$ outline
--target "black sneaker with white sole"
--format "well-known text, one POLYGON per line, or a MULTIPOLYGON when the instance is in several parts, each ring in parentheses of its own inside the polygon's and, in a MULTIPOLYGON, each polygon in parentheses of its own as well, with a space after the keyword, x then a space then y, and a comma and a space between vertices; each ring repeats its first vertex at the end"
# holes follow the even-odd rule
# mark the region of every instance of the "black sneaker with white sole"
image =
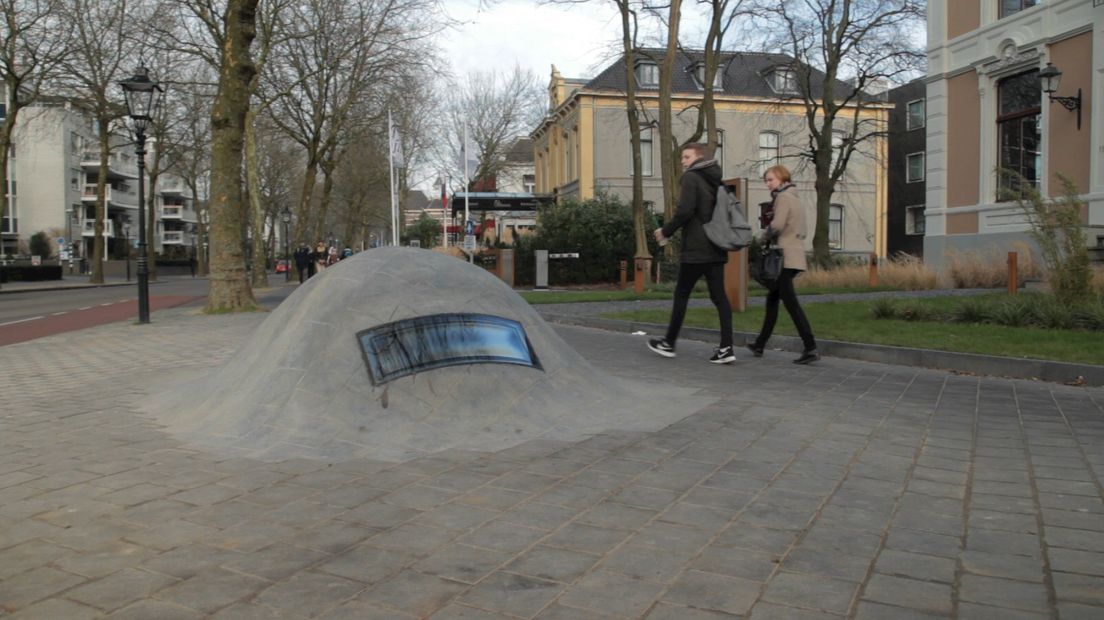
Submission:
POLYGON ((647 343, 648 348, 659 355, 670 358, 676 357, 675 348, 667 342, 665 338, 659 339, 650 339, 647 343))
POLYGON ((720 364, 726 364, 734 362, 736 360, 732 345, 725 347, 719 347, 715 349, 713 354, 709 360, 711 363, 720 364))

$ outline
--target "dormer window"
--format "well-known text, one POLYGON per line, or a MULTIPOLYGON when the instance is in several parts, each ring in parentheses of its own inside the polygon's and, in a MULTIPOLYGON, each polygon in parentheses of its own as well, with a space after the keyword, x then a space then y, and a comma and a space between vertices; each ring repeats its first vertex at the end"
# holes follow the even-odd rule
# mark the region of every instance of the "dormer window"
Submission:
MULTIPOLYGON (((700 63, 695 66, 694 73, 694 79, 698 89, 704 90, 705 78, 705 67, 704 63, 700 63)), ((715 73, 713 83, 713 88, 715 91, 719 91, 723 90, 723 79, 724 75, 721 67, 718 67, 715 73)))
POLYGON ((638 87, 645 88, 654 88, 658 86, 659 76, 658 67, 655 63, 647 62, 641 62, 636 65, 635 71, 636 79, 638 87))
POLYGON ((774 90, 779 93, 793 94, 798 92, 797 74, 794 70, 786 68, 776 68, 772 74, 772 81, 771 85, 774 90))

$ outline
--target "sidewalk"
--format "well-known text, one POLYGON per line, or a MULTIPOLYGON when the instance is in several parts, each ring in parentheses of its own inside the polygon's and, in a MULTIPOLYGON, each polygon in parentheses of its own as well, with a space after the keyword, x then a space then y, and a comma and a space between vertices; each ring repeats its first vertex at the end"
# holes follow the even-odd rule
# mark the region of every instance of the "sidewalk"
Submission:
POLYGON ((287 461, 275 464, 210 455, 184 446, 140 410, 142 402, 171 382, 211 371, 230 358, 267 313, 204 316, 190 309, 158 311, 150 325, 117 323, 0 348, 0 393, 6 394, 0 421, 0 618, 68 618, 591 619, 1104 618, 1104 390, 989 378, 831 358, 809 367, 794 367, 786 354, 741 358, 732 367, 707 364, 710 345, 686 340, 673 360, 648 354, 641 337, 576 327, 556 327, 561 336, 597 367, 625 379, 693 388, 714 402, 655 434, 615 429, 575 444, 535 441, 495 453, 446 452, 406 463, 287 461))

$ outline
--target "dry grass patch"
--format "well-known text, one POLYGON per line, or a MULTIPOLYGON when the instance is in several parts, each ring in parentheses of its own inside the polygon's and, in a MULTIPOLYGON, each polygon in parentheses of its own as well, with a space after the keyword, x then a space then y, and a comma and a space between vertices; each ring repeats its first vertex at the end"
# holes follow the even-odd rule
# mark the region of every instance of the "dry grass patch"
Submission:
MULTIPOLYGON (((925 266, 921 260, 907 255, 903 255, 883 262, 878 268, 878 286, 903 290, 924 290, 937 288, 938 278, 934 271, 925 266)), ((799 290, 813 288, 865 288, 869 286, 870 267, 866 264, 845 264, 822 270, 813 266, 794 282, 799 290)))
MULTIPOLYGON (((985 250, 947 251, 947 264, 946 277, 951 288, 999 288, 1006 287, 1008 283, 1008 267, 1007 263, 1008 249, 991 246, 985 250)), ((1018 285, 1022 286, 1025 280, 1038 279, 1043 277, 1044 271, 1028 244, 1021 242, 1012 243, 1011 250, 1018 253, 1018 285)))

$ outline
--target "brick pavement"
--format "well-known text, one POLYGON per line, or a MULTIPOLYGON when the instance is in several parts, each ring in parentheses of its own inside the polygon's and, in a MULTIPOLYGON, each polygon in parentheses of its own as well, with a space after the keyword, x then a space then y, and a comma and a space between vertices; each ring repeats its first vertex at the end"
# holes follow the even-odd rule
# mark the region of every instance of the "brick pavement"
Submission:
POLYGON ((684 341, 674 361, 647 354, 640 337, 574 328, 556 328, 584 356, 621 377, 697 388, 717 401, 659 433, 610 432, 575 444, 536 441, 492 454, 448 452, 398 465, 374 461, 262 463, 187 450, 140 411, 139 402, 165 382, 207 371, 229 357, 264 314, 206 317, 177 308, 156 313, 152 325, 114 324, 0 348, 0 618, 27 618, 525 618, 585 620, 595 618, 711 619, 730 618, 1104 618, 1104 390, 978 377, 833 359, 797 369, 783 353, 720 368, 706 363, 708 345, 684 341))

